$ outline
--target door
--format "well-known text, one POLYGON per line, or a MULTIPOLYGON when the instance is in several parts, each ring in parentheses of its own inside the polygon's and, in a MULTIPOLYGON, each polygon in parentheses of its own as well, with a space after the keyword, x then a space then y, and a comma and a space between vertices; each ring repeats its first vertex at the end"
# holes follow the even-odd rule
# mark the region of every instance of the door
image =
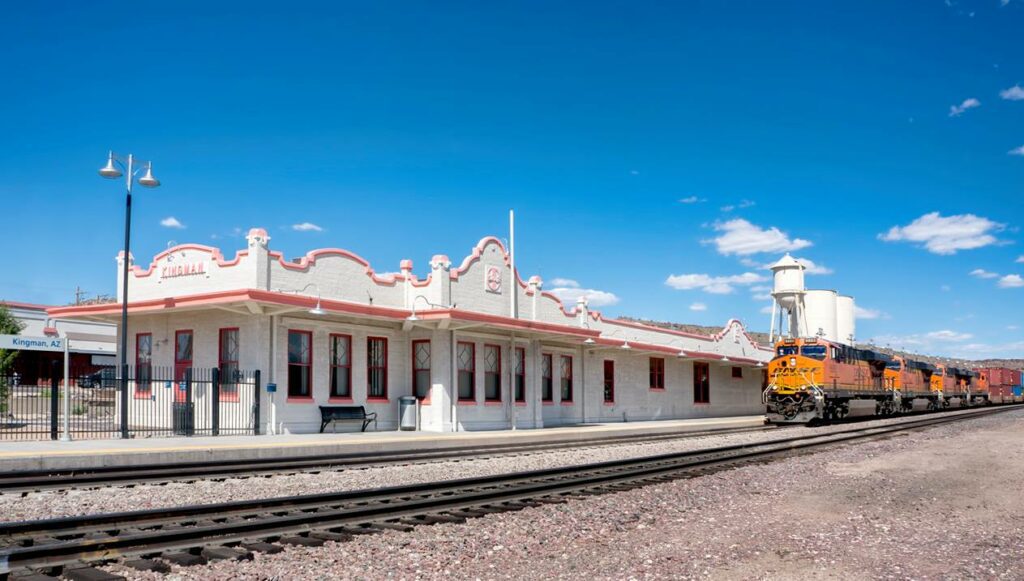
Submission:
POLYGON ((193 361, 193 334, 191 330, 181 330, 175 332, 175 349, 174 372, 175 385, 174 388, 174 402, 184 402, 189 401, 189 394, 187 394, 186 380, 188 376, 188 370, 191 369, 193 361))

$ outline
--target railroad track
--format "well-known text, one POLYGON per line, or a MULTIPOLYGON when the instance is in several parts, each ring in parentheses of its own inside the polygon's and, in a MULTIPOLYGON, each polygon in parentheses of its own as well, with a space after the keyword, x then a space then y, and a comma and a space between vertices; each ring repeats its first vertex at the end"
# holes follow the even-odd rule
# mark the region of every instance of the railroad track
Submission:
POLYGON ((778 430, 781 426, 768 425, 742 428, 733 428, 664 434, 642 434, 550 443, 522 444, 505 444, 408 452, 403 451, 374 454, 359 453, 312 455, 284 458, 273 458, 108 467, 101 466, 62 470, 41 470, 0 472, 0 494, 24 494, 49 490, 111 486, 132 486, 145 483, 186 482, 202 479, 240 478, 305 472, 314 473, 325 471, 458 460, 477 460, 498 456, 530 454, 571 448, 602 447, 751 432, 778 430))
POLYGON ((388 529, 411 530, 412 526, 461 521, 486 514, 566 501, 579 496, 607 493, 811 451, 1004 412, 1017 406, 916 419, 882 426, 861 427, 823 434, 812 434, 738 445, 552 469, 376 489, 72 517, 0 524, 0 573, 60 574, 69 579, 100 579, 104 572, 91 566, 120 559, 129 567, 166 571, 169 563, 196 564, 215 559, 249 559, 254 551, 277 552, 285 545, 312 546, 388 529))

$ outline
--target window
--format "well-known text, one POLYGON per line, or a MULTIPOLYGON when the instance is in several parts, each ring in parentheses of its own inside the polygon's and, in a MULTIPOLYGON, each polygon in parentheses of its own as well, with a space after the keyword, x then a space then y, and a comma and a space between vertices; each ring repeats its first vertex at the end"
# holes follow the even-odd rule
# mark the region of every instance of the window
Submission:
POLYGON ((175 332, 175 375, 174 402, 187 402, 189 394, 187 382, 191 380, 191 371, 193 359, 193 335, 191 330, 180 330, 175 332))
POLYGON ((693 362, 693 369, 694 403, 710 403, 710 377, 709 364, 702 362, 693 362))
POLYGON ((351 381, 351 335, 333 334, 330 337, 330 385, 329 398, 352 398, 351 381))
POLYGON ((649 388, 653 390, 665 390, 665 358, 649 358, 649 388))
POLYGON ((515 355, 514 378, 514 400, 517 402, 525 402, 525 385, 526 381, 525 370, 525 348, 515 348, 515 355))
POLYGON ((220 400, 225 401, 238 401, 239 396, 238 389, 238 384, 240 380, 239 363, 239 328, 224 328, 219 330, 219 343, 218 364, 220 380, 220 400))
POLYGON ((551 354, 544 354, 542 357, 542 402, 553 402, 553 372, 552 368, 553 364, 551 354))
POLYGON ((418 398, 423 399, 428 398, 430 394, 431 382, 430 372, 431 370, 431 344, 429 340, 418 340, 412 342, 413 364, 413 395, 418 398))
POLYGON ((367 337, 367 399, 387 399, 387 353, 388 343, 386 338, 378 337, 367 337))
POLYGON ((614 403, 614 360, 604 360, 603 364, 604 378, 604 403, 614 403))
POLYGON ((136 374, 135 393, 136 397, 149 398, 151 394, 152 364, 152 335, 149 333, 141 333, 136 335, 136 374))
POLYGON ((571 356, 564 355, 560 357, 561 397, 561 401, 566 402, 572 402, 573 398, 573 381, 572 358, 571 356))
POLYGON ((311 398, 312 335, 311 331, 288 330, 288 398, 311 398))
POLYGON ((501 348, 496 345, 485 345, 484 348, 484 379, 485 401, 500 402, 502 398, 501 395, 501 348))
POLYGON ((743 372, 742 367, 738 366, 732 366, 731 370, 731 374, 732 378, 739 379, 743 379, 743 372))
POLYGON ((458 397, 459 401, 475 401, 475 347, 474 343, 460 342, 457 345, 458 387, 458 397))
POLYGON ((780 346, 777 350, 777 356, 787 356, 794 355, 798 354, 799 347, 795 346, 780 346))
POLYGON ((819 360, 824 360, 826 356, 826 347, 823 345, 804 345, 801 350, 802 355, 819 360))

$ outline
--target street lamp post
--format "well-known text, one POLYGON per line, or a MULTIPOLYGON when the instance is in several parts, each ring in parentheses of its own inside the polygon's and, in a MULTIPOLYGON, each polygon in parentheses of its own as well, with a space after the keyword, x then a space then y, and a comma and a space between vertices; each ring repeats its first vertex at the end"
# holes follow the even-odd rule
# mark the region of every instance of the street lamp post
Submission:
POLYGON ((122 271, 122 298, 120 357, 121 379, 121 407, 120 412, 121 438, 129 438, 128 421, 128 380, 127 355, 128 279, 129 267, 132 188, 135 181, 144 187, 155 188, 161 184, 152 174, 152 162, 138 162, 131 153, 125 159, 111 151, 108 156, 107 165, 98 171, 101 177, 115 179, 124 175, 126 179, 126 195, 125 238, 122 271), (136 175, 144 167, 146 172, 136 180, 136 175))

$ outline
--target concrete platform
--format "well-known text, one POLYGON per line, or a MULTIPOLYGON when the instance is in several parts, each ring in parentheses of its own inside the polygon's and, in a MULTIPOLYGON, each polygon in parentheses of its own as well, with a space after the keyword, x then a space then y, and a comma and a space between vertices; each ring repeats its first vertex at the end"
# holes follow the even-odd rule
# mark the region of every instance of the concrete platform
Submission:
POLYGON ((102 466, 123 466, 239 460, 262 458, 281 458, 316 455, 427 451, 508 444, 540 444, 574 442, 627 437, 755 427, 764 425, 764 416, 747 416, 619 423, 598 423, 530 430, 511 430, 444 433, 418 432, 379 432, 200 437, 60 441, 0 442, 0 471, 80 468, 102 466))

